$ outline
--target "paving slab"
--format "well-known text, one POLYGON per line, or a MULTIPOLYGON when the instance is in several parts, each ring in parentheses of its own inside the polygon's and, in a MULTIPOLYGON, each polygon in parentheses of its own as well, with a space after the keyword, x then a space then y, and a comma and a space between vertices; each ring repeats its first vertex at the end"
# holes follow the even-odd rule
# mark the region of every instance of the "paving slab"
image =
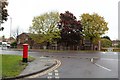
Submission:
POLYGON ((54 63, 55 65, 55 63, 54 59, 52 59, 44 57, 38 57, 40 58, 36 58, 33 62, 29 62, 27 67, 21 72, 20 76, 29 74, 37 72, 49 67, 53 65, 54 63))

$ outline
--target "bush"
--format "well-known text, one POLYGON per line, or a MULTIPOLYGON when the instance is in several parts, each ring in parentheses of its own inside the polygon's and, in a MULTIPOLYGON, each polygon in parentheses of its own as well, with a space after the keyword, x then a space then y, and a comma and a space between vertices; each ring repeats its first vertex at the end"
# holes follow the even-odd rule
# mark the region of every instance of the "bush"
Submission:
POLYGON ((119 49, 120 47, 120 41, 117 46, 119 49))
POLYGON ((111 41, 107 39, 101 39, 101 46, 104 47, 111 47, 112 45, 112 41, 111 41))
POLYGON ((11 44, 11 48, 16 48, 17 46, 17 42, 16 41, 12 43, 11 44))
POLYGON ((117 48, 112 51, 119 52, 120 52, 120 48, 117 48))

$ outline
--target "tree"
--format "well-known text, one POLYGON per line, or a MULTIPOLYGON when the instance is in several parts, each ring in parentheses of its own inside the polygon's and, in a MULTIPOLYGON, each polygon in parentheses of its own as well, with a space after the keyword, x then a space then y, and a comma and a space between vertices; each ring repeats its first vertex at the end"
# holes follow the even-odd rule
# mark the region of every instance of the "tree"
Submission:
POLYGON ((4 34, 2 37, 2 42, 5 42, 6 40, 4 34))
POLYGON ((77 21, 76 17, 70 12, 69 11, 65 11, 65 13, 61 13, 60 16, 60 21, 58 25, 59 27, 60 30, 61 28, 61 37, 60 42, 64 43, 65 46, 73 46, 78 44, 79 45, 81 37, 82 26, 80 21, 77 21))
POLYGON ((4 23, 2 22, 7 21, 8 12, 7 11, 6 6, 8 6, 8 4, 7 0, 2 0, 4 1, 0 1, 1 5, 0 3, 1 8, 0 12, 1 16, 1 22, 4 23))
POLYGON ((53 41, 57 38, 60 38, 60 32, 58 28, 57 27, 57 23, 59 20, 59 13, 57 12, 49 12, 45 13, 39 16, 34 17, 34 19, 32 21, 32 25, 29 29, 29 30, 31 34, 31 38, 38 43, 48 42, 49 43, 53 41))
POLYGON ((12 48, 16 48, 17 46, 17 41, 16 41, 14 42, 13 42, 10 44, 12 48))
POLYGON ((103 36, 102 38, 106 39, 111 40, 109 36, 103 36))
POLYGON ((108 39, 103 38, 102 40, 101 38, 101 47, 111 47, 112 45, 112 41, 108 39))
POLYGON ((104 18, 95 13, 90 15, 91 14, 85 13, 80 16, 81 23, 83 27, 83 33, 84 37, 89 39, 90 40, 92 44, 91 45, 93 50, 93 48, 94 42, 93 44, 94 40, 94 39, 98 39, 99 40, 101 35, 105 34, 106 31, 108 31, 107 23, 108 24, 104 19, 104 18))
POLYGON ((7 21, 8 12, 7 11, 6 6, 8 6, 8 4, 7 0, 0 0, 0 31, 4 31, 2 30, 5 28, 1 27, 1 23, 4 23, 4 21, 7 21))

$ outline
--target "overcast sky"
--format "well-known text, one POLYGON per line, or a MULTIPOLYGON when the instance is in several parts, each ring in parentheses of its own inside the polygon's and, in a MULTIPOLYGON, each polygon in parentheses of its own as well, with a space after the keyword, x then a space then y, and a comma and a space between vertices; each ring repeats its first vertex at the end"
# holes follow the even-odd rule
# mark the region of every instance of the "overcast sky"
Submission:
POLYGON ((94 13, 94 12, 99 14, 99 15, 104 17, 106 22, 108 22, 109 31, 104 35, 108 35, 112 40, 114 39, 118 39, 118 1, 120 0, 8 0, 9 4, 7 8, 8 10, 8 14, 11 16, 8 17, 8 21, 3 24, 2 26, 4 26, 5 30, 1 32, 0 30, 0 36, 5 35, 5 37, 9 37, 10 35, 10 21, 11 23, 10 17, 12 18, 12 26, 11 30, 12 36, 15 31, 16 31, 17 27, 19 27, 20 33, 23 32, 28 32, 28 30, 31 24, 32 24, 32 20, 34 16, 37 16, 43 13, 50 11, 58 11, 59 13, 63 13, 68 10, 69 11, 73 13, 77 18, 78 20, 79 18, 79 16, 84 13, 90 13, 90 14, 94 13))

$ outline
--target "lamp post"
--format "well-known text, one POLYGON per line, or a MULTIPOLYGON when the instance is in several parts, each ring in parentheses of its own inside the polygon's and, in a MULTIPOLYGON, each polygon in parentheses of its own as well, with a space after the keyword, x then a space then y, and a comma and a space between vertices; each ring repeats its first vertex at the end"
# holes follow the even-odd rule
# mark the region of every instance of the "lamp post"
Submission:
POLYGON ((12 17, 10 17, 10 44, 11 42, 11 34, 12 22, 12 17))

